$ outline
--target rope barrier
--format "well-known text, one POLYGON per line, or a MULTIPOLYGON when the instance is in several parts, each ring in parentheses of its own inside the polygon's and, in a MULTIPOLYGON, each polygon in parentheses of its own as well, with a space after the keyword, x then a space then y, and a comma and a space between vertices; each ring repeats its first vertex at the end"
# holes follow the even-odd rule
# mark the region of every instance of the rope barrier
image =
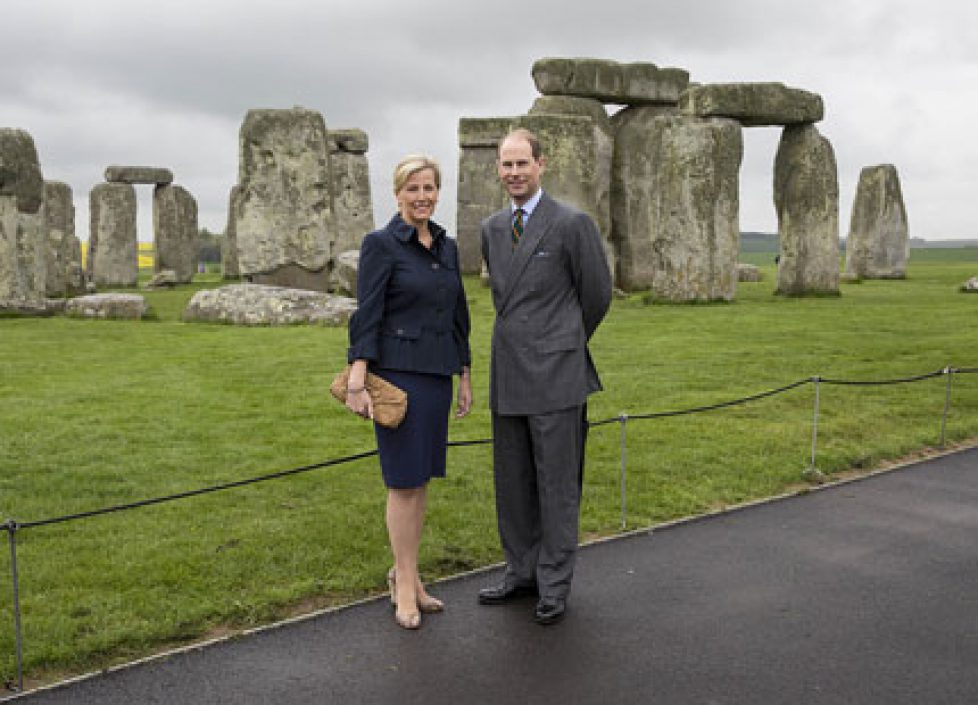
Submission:
MULTIPOLYGON (((144 507, 249 485, 346 463, 367 458, 377 454, 377 449, 370 451, 295 468, 271 473, 243 480, 235 481, 159 497, 41 520, 18 523, 13 524, 19 529, 33 528, 52 525, 132 509, 144 507)), ((466 447, 491 443, 491 438, 466 441, 453 441, 446 444, 451 447, 466 447)), ((0 525, 1 529, 7 525, 0 525)))
POLYGON ((188 491, 160 497, 47 519, 22 523, 18 524, 20 529, 33 528, 57 524, 131 509, 144 507, 239 487, 307 472, 313 470, 366 458, 378 454, 376 449, 374 450, 323 462, 271 473, 256 477, 188 491))
POLYGON ((867 381, 849 380, 839 380, 827 378, 819 378, 819 381, 825 384, 855 386, 879 386, 892 385, 917 382, 942 376, 951 372, 951 368, 946 368, 933 372, 911 377, 886 380, 867 381))
MULTIPOLYGON (((10 519, 0 525, 0 529, 7 531, 10 545, 17 659, 17 690, 23 690, 23 650, 19 604, 19 583, 17 569, 16 534, 23 529, 47 526, 178 500, 255 484, 367 458, 376 455, 378 450, 369 451, 242 480, 230 482, 169 495, 36 521, 20 522, 10 519)), ((947 375, 947 383, 941 431, 941 444, 943 448, 946 422, 951 400, 951 380, 954 374, 978 374, 978 367, 954 368, 949 366, 939 371, 899 379, 868 381, 832 379, 815 376, 774 389, 734 400, 673 411, 631 415, 622 412, 619 416, 595 422, 586 422, 589 428, 615 423, 620 423, 621 458, 622 528, 626 527, 625 463, 626 445, 626 426, 629 419, 642 420, 680 416, 711 411, 740 405, 784 393, 806 384, 814 383, 816 387, 811 463, 808 472, 818 473, 815 463, 820 384, 867 386, 891 385, 916 382, 947 375)), ((469 447, 491 443, 492 439, 447 442, 447 447, 469 447)))
MULTIPOLYGON (((246 479, 154 498, 41 520, 20 522, 14 525, 20 530, 63 523, 177 500, 255 484, 367 458, 377 454, 376 449, 370 451, 246 479)), ((877 381, 835 380, 816 376, 799 380, 784 386, 748 396, 714 404, 669 411, 624 416, 629 420, 645 420, 680 416, 717 410, 744 404, 784 393, 806 384, 818 382, 839 385, 884 385, 916 382, 948 374, 978 373, 978 368, 954 368, 948 367, 938 371, 905 378, 877 381)), ((450 441, 447 445, 451 447, 467 447, 492 443, 492 438, 462 441, 450 441)), ((622 422, 622 415, 588 423, 589 429, 622 422)))
MULTIPOLYGON (((628 415, 628 419, 649 419, 671 417, 710 411, 742 404, 783 393, 812 381, 812 379, 803 379, 779 388, 734 400, 708 405, 679 410, 644 414, 628 415)), ((589 427, 595 427, 619 422, 622 417, 615 417, 596 422, 589 422, 589 427)))

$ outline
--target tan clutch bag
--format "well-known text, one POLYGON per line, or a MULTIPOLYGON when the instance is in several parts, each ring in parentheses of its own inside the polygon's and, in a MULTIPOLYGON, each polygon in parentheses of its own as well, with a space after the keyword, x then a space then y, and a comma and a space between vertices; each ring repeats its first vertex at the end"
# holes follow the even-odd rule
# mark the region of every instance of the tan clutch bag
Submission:
MULTIPOLYGON (((382 378, 368 372, 366 376, 365 385, 367 392, 371 398, 373 405, 374 420, 382 426, 389 428, 397 428, 402 421, 407 409, 407 394, 402 389, 382 378)), ((345 406, 347 393, 348 379, 351 367, 349 365, 343 370, 337 374, 330 386, 330 392, 337 400, 345 406)))

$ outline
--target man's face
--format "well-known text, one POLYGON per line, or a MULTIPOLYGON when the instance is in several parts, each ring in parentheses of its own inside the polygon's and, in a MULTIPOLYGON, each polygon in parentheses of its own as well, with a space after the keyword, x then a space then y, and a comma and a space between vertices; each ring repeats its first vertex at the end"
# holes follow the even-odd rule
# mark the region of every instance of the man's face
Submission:
POLYGON ((506 138, 500 147, 497 159, 497 168, 500 179, 511 199, 518 205, 522 205, 532 197, 540 187, 540 177, 544 170, 545 161, 542 157, 538 160, 533 158, 531 146, 527 140, 518 136, 506 138))

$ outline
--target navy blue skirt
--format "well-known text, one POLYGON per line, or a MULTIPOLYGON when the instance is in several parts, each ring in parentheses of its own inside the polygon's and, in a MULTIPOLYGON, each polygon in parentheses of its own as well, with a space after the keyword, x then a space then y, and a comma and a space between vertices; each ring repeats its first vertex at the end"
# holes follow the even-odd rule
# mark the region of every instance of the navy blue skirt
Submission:
POLYGON ((451 376, 387 370, 370 370, 404 390, 408 398, 407 411, 401 424, 394 430, 374 424, 376 439, 384 482, 388 488, 404 489, 424 486, 431 478, 445 476, 448 421, 451 406, 453 383, 451 376))

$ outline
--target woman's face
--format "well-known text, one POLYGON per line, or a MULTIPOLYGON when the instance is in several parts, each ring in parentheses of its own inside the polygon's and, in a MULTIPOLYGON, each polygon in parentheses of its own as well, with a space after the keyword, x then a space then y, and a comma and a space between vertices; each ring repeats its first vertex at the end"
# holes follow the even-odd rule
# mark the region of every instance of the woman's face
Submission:
POLYGON ((425 168, 411 174, 400 190, 396 194, 399 213, 404 220, 414 226, 425 222, 431 218, 437 202, 439 190, 436 184, 434 169, 425 168))

